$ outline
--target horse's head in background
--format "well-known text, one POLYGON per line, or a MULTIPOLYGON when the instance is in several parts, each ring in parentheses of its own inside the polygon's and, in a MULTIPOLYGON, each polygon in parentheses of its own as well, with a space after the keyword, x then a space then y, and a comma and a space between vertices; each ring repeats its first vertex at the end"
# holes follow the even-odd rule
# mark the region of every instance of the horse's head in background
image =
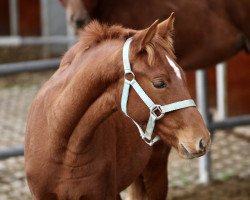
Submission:
MULTIPOLYGON (((188 91, 184 73, 180 66, 175 61, 172 44, 172 37, 174 16, 172 16, 158 25, 157 21, 147 29, 135 33, 131 42, 129 58, 136 81, 139 83, 147 95, 156 103, 160 105, 164 105, 188 99, 190 99, 190 95, 188 91)), ((193 107, 188 107, 186 108, 167 113, 159 120, 156 122, 156 126, 154 132, 157 135, 165 142, 176 148, 181 156, 185 158, 191 158, 203 155, 206 151, 210 143, 210 136, 208 131, 197 108, 193 107)), ((136 121, 142 124, 146 123, 149 116, 149 112, 147 107, 136 93, 131 89, 128 102, 128 114, 136 121)))
POLYGON ((68 22, 73 28, 75 32, 76 34, 78 30, 78 29, 83 28, 88 22, 89 24, 90 18, 88 13, 91 9, 92 10, 96 3, 96 0, 73 0, 59 0, 64 7, 65 7, 66 13, 66 17, 68 22))

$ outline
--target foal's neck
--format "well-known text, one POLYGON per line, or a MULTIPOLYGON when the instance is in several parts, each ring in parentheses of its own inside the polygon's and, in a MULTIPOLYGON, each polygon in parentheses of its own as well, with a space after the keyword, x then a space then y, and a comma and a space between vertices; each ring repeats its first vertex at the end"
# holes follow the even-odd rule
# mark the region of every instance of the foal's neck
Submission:
POLYGON ((54 74, 54 79, 60 77, 62 73, 70 73, 71 75, 66 78, 69 81, 61 81, 62 89, 54 100, 52 108, 48 116, 50 118, 49 122, 49 126, 52 130, 51 138, 52 142, 56 141, 59 143, 56 150, 65 152, 65 148, 71 152, 76 154, 81 153, 86 146, 93 135, 93 133, 97 126, 101 123, 116 110, 115 97, 115 93, 117 88, 117 84, 122 68, 119 70, 120 63, 122 59, 121 54, 121 44, 114 43, 114 44, 107 48, 101 47, 94 49, 90 49, 84 55, 76 56, 69 66, 63 66, 54 74))

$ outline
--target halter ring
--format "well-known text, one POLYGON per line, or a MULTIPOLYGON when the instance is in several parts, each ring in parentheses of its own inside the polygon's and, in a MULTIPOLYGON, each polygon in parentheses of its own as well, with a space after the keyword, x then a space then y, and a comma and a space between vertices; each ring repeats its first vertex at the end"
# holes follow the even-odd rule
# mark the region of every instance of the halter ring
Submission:
POLYGON ((156 117, 156 121, 157 120, 161 119, 164 115, 163 111, 162 113, 161 105, 156 104, 150 108, 150 113, 154 115, 156 117))
POLYGON ((124 79, 130 82, 131 83, 134 79, 135 81, 135 74, 131 71, 129 71, 124 74, 124 79), (130 78, 127 76, 132 76, 130 81, 128 78, 130 78))

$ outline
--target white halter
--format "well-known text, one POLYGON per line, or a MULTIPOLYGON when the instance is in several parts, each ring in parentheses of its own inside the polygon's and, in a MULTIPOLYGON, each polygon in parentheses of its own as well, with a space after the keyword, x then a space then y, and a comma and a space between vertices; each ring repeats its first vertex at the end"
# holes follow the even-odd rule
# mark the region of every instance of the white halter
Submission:
POLYGON ((193 107, 196 106, 193 100, 191 99, 180 101, 162 106, 154 103, 148 96, 141 87, 135 79, 135 76, 131 69, 129 58, 129 49, 132 38, 128 38, 130 39, 127 39, 123 47, 123 54, 124 76, 124 84, 121 102, 121 108, 125 115, 129 117, 134 123, 137 127, 139 131, 141 137, 147 144, 151 146, 161 138, 157 136, 152 139, 152 136, 155 124, 155 121, 161 119, 164 115, 165 113, 185 108, 189 107, 193 107), (132 86, 136 92, 143 101, 147 106, 149 109, 150 114, 149 118, 145 132, 144 132, 137 122, 130 117, 127 113, 127 103, 129 94, 130 86, 132 86), (128 74, 132 75, 134 79, 130 80, 126 79, 126 75, 128 75, 128 74))

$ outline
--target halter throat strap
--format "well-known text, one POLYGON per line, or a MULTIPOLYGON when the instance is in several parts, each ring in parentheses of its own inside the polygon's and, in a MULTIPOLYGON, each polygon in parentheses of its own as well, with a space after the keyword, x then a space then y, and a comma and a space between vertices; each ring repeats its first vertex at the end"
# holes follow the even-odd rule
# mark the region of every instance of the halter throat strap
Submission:
POLYGON ((129 54, 130 44, 132 41, 132 37, 128 39, 127 39, 123 47, 123 55, 124 77, 124 83, 121 102, 121 108, 125 115, 129 117, 133 122, 136 126, 139 132, 141 137, 147 144, 151 146, 161 138, 158 135, 153 138, 152 137, 153 131, 155 126, 155 122, 163 117, 165 113, 171 112, 177 110, 189 107, 193 107, 196 106, 193 100, 189 99, 165 105, 162 106, 154 103, 148 96, 139 84, 135 79, 135 75, 132 71, 129 59, 129 54), (132 87, 149 109, 150 116, 149 117, 147 124, 146 130, 144 132, 138 123, 127 114, 127 105, 129 94, 130 88, 132 87), (132 76, 132 80, 128 80, 126 77, 129 75, 132 76))

